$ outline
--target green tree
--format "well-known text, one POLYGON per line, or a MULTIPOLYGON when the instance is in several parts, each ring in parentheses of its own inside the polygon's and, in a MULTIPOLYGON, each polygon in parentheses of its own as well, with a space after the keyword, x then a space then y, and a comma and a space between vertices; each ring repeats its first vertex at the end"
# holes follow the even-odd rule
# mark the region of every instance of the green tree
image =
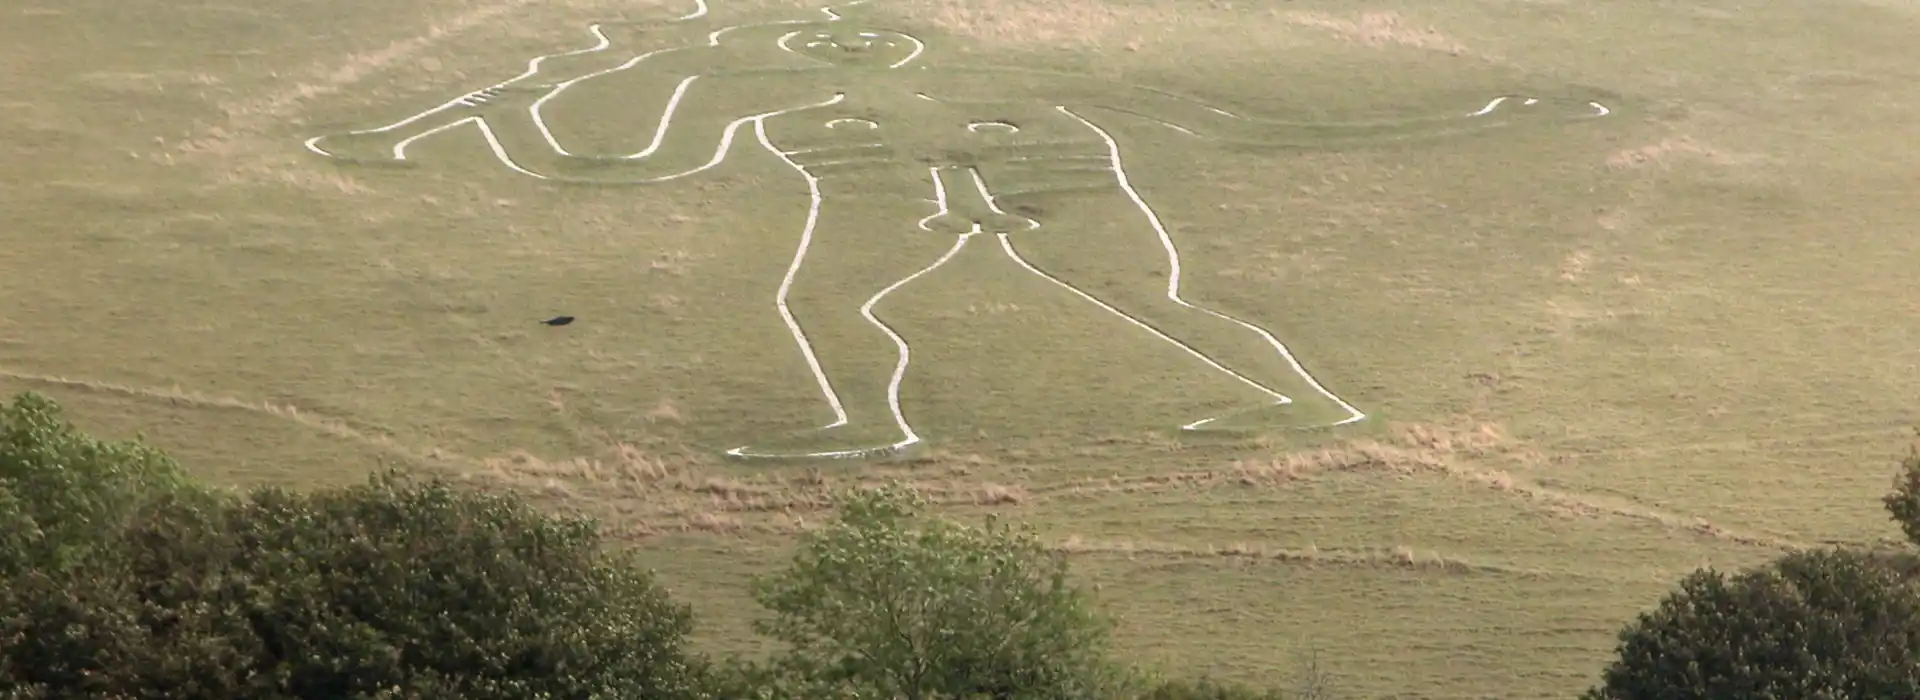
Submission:
POLYGON ((1899 474, 1895 477, 1893 490, 1883 497, 1883 504, 1892 518, 1900 527, 1910 543, 1920 544, 1920 447, 1913 447, 1902 461, 1899 474))
POLYGON ((1588 700, 1878 700, 1920 697, 1920 589, 1880 553, 1835 549, 1795 552, 1771 564, 1734 575, 1706 569, 1690 575, 1655 610, 1641 615, 1621 632, 1617 659, 1603 672, 1602 683, 1584 696, 1588 700))
POLYGON ((1115 676, 1108 656, 1111 622, 1095 611, 1083 590, 1069 584, 1066 560, 1048 551, 1030 529, 1012 527, 991 519, 982 527, 969 527, 924 514, 925 501, 909 490, 892 486, 845 494, 836 521, 804 537, 789 569, 755 581, 756 598, 772 615, 756 624, 759 631, 790 646, 777 663, 791 675, 811 680, 816 697, 836 689, 876 696, 920 700, 979 697, 1068 699, 1101 697, 1115 676))
POLYGON ((700 696, 703 665, 684 648, 692 617, 627 556, 605 549, 592 519, 549 516, 514 496, 469 493, 437 480, 414 483, 390 472, 357 487, 303 494, 257 490, 229 519, 228 535, 243 545, 244 560, 236 564, 250 579, 271 583, 269 605, 252 619, 290 693, 300 698, 349 697, 390 688, 417 688, 447 697, 506 700, 524 698, 690 698, 700 696))
POLYGON ((689 700, 709 697, 704 662, 685 649, 692 618, 629 559, 606 549, 592 520, 546 515, 513 496, 472 493, 437 480, 415 482, 390 472, 359 487, 300 493, 265 488, 242 497, 195 486, 161 453, 138 445, 95 442, 63 421, 54 403, 29 395, 0 413, 0 700, 148 698, 302 700, 689 700))
POLYGON ((161 497, 206 490, 191 482, 171 459, 160 451, 137 442, 102 441, 86 435, 68 421, 55 401, 29 391, 0 406, 0 529, 0 578, 34 569, 58 569, 73 566, 102 548, 116 545, 115 532, 140 505, 161 497))

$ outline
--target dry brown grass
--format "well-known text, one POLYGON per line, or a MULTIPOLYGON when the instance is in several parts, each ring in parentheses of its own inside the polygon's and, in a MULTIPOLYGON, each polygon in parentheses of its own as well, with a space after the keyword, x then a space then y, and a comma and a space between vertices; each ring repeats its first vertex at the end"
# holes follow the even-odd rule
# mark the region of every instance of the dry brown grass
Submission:
POLYGON ((1691 136, 1682 135, 1662 139, 1656 142, 1614 152, 1604 160, 1608 169, 1619 170, 1670 166, 1677 162, 1697 161, 1717 165, 1733 165, 1758 161, 1757 155, 1732 153, 1702 142, 1691 136))
POLYGON ((1462 56, 1474 53, 1464 45, 1431 26, 1416 26, 1400 13, 1392 11, 1370 11, 1351 16, 1337 16, 1324 13, 1299 11, 1285 13, 1284 17, 1291 24, 1328 31, 1344 39, 1371 47, 1397 46, 1445 53, 1454 56, 1462 56))
POLYGON ((473 29, 491 24, 507 14, 532 4, 534 0, 497 0, 493 2, 477 3, 430 26, 420 35, 393 41, 380 48, 331 57, 311 65, 289 77, 288 86, 275 92, 218 105, 225 122, 209 129, 198 137, 180 145, 181 151, 230 157, 250 149, 249 137, 254 136, 264 127, 295 115, 306 104, 317 98, 331 97, 373 76, 412 61, 435 46, 473 29))
POLYGON ((33 374, 0 369, 0 377, 25 384, 112 395, 202 409, 243 411, 285 420, 311 430, 338 438, 367 445, 416 465, 427 466, 442 466, 447 463, 435 453, 415 450, 379 433, 358 428, 344 421, 305 411, 294 405, 264 401, 255 401, 226 396, 213 396, 190 391, 179 387, 163 388, 138 387, 102 381, 33 374))
POLYGON ((1176 488, 1273 487, 1331 472, 1375 472, 1402 476, 1431 475, 1462 480, 1533 502, 1554 513, 1571 517, 1621 517, 1743 544, 1781 549, 1800 548, 1804 544, 1768 535, 1736 531, 1702 519, 1628 503, 1609 502, 1528 483, 1486 463, 1537 463, 1540 453, 1510 439, 1497 425, 1481 422, 1455 426, 1408 424, 1394 426, 1388 438, 1355 440, 1331 447, 1240 460, 1223 469, 1042 484, 1003 483, 973 476, 976 469, 998 466, 990 457, 934 452, 894 467, 874 466, 830 475, 818 469, 745 478, 723 476, 702 458, 660 454, 626 443, 614 443, 600 455, 548 460, 522 450, 479 459, 436 447, 413 448, 387 437, 288 405, 200 395, 181 389, 153 389, 0 370, 0 377, 32 383, 113 394, 203 408, 247 411, 284 419, 325 434, 369 445, 419 466, 461 476, 481 487, 509 489, 605 517, 616 533, 640 536, 672 532, 792 534, 803 529, 802 515, 831 510, 836 492, 894 482, 919 493, 935 506, 1027 506, 1061 495, 1149 492, 1176 488))
POLYGON ((1672 513, 1630 502, 1622 502, 1545 487, 1515 476, 1510 469, 1539 464, 1547 458, 1539 450, 1510 438, 1497 424, 1467 420, 1457 424, 1402 424, 1393 426, 1385 438, 1357 439, 1318 449, 1277 453, 1265 457, 1240 459, 1224 469, 1177 472, 1155 475, 1078 480, 1029 488, 1036 498, 1224 487, 1272 488, 1330 473, 1373 473, 1398 477, 1430 476, 1466 482, 1515 497, 1553 514, 1568 517, 1623 518, 1743 544, 1779 549, 1797 549, 1805 544, 1771 535, 1733 530, 1694 516, 1672 513))
POLYGON ((984 463, 979 457, 938 455, 910 462, 908 468, 870 467, 831 472, 820 469, 770 471, 753 475, 730 474, 701 458, 658 454, 633 444, 616 444, 597 455, 550 460, 524 451, 464 462, 463 476, 482 488, 508 489, 601 516, 614 532, 632 537, 678 532, 791 535, 805 528, 803 517, 832 509, 836 494, 851 488, 868 488, 891 481, 919 494, 936 506, 1006 506, 1027 503, 1035 498, 1025 486, 967 477, 971 468, 984 463))
MULTIPOLYGON (((543 36, 545 28, 538 23, 507 22, 535 7, 544 12, 585 15, 615 9, 624 12, 661 5, 663 0, 633 0, 616 4, 594 0, 570 0, 558 3, 529 0, 466 0, 458 9, 427 23, 417 35, 392 40, 383 46, 331 56, 276 76, 285 87, 266 94, 257 94, 215 105, 223 118, 193 137, 171 144, 172 151, 232 166, 244 161, 247 175, 272 174, 277 168, 256 161, 268 153, 281 151, 259 141, 263 130, 296 116, 317 100, 332 98, 385 73, 402 68, 440 70, 440 60, 431 54, 442 44, 479 32, 542 32, 528 36, 543 36)), ((298 179, 297 175, 280 174, 274 177, 298 179)))
POLYGON ((1421 551, 1405 546, 1353 549, 1326 549, 1312 545, 1299 549, 1271 547, 1255 543, 1237 542, 1220 545, 1185 546, 1134 539, 1099 540, 1071 534, 1053 546, 1056 551, 1072 554, 1108 554, 1136 558, 1145 557, 1175 559, 1217 559, 1272 562, 1308 566, 1384 567, 1458 574, 1475 573, 1498 573, 1537 576, 1551 575, 1546 573, 1470 562, 1431 550, 1421 551))
POLYGON ((1134 51, 1153 37, 1164 33, 1180 19, 1175 7, 1162 4, 1150 6, 1121 5, 1085 0, 922 0, 899 9, 911 20, 933 26, 986 47, 1079 47, 1120 45, 1134 51))

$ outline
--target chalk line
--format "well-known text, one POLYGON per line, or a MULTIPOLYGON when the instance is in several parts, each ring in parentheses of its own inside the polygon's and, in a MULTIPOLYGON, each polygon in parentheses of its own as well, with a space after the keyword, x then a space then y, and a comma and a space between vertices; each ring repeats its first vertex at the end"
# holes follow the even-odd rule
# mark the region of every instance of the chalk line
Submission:
POLYGON ((804 155, 836 151, 855 151, 871 149, 886 149, 886 143, 873 143, 871 144, 861 144, 844 146, 840 145, 798 149, 781 152, 786 155, 804 155))
POLYGON ((822 393, 835 415, 835 421, 823 427, 832 428, 847 424, 849 418, 838 395, 824 371, 804 331, 793 316, 788 304, 788 296, 811 244, 823 201, 823 196, 818 179, 772 144, 766 133, 764 120, 755 123, 755 132, 760 144, 773 153, 803 177, 809 190, 809 210, 795 254, 776 292, 776 307, 778 313, 794 338, 822 393))
POLYGON ((1221 364, 1194 347, 1167 334, 1150 324, 1122 311, 1093 295, 1078 288, 1031 264, 1013 248, 1009 234, 996 234, 1005 253, 1017 264, 1026 270, 1051 282, 1150 333, 1156 337, 1181 349, 1214 369, 1235 379, 1274 399, 1276 405, 1291 403, 1291 398, 1221 364))
POLYGON ((1015 125, 1010 123, 998 121, 989 121, 987 122, 976 122, 968 124, 966 128, 969 132, 976 133, 989 129, 999 130, 1003 130, 1007 133, 1016 133, 1021 130, 1015 125))
MULTIPOLYGON (((887 66, 888 69, 896 69, 913 61, 926 51, 925 42, 909 34, 889 30, 887 33, 913 43, 914 49, 905 57, 887 66)), ((776 42, 776 46, 783 51, 804 56, 790 46, 789 42, 800 34, 800 29, 781 36, 776 42)), ((816 33, 814 41, 810 41, 805 45, 809 48, 825 45, 838 45, 838 43, 825 33, 816 33)), ((864 32, 860 35, 868 40, 884 38, 885 35, 873 32, 864 32)), ((831 63, 824 60, 815 58, 824 63, 831 63)), ((894 42, 888 41, 887 45, 892 46, 894 42)), ((839 20, 836 14, 833 19, 839 20)))
POLYGON ((915 43, 915 49, 906 57, 888 66, 889 69, 896 69, 909 63, 925 52, 926 48, 926 44, 916 37, 908 34, 895 32, 901 36, 915 43))
POLYGON ((489 124, 485 119, 475 117, 474 121, 496 158, 511 169, 521 174, 544 180, 550 178, 527 169, 514 162, 489 124))
POLYGON ((550 179, 549 177, 526 169, 513 160, 489 124, 482 117, 471 116, 418 134, 396 143, 392 151, 394 160, 407 161, 405 152, 408 147, 418 140, 468 124, 473 124, 477 127, 496 159, 515 172, 539 179, 550 179))
POLYGON ((860 124, 864 124, 869 130, 878 128, 878 123, 871 120, 855 118, 838 118, 826 122, 825 127, 831 129, 836 128, 841 124, 849 123, 860 124))
MULTIPOLYGON (((889 450, 897 450, 922 441, 907 421, 900 403, 900 389, 910 362, 910 346, 897 332, 874 315, 873 308, 889 294, 940 267, 957 255, 977 231, 960 235, 952 248, 929 265, 883 289, 871 297, 861 306, 860 311, 867 321, 887 334, 895 343, 898 353, 897 364, 889 382, 887 394, 889 407, 898 428, 902 433, 904 439, 888 447, 889 450)), ((870 449, 817 454, 813 456, 856 456, 874 452, 870 449)))
MULTIPOLYGON (((900 389, 911 361, 910 347, 906 340, 873 313, 873 308, 888 295, 917 279, 941 267, 959 253, 978 230, 976 226, 975 231, 960 235, 952 247, 932 263, 877 292, 860 307, 860 313, 868 322, 883 331, 895 344, 899 356, 887 387, 887 399, 890 412, 902 439, 887 446, 786 455, 749 452, 747 446, 737 447, 727 451, 728 455, 738 457, 765 457, 856 458, 897 451, 923 441, 905 417, 900 400, 900 389)), ((790 322, 790 327, 798 327, 790 322)))
MULTIPOLYGON (((990 193, 984 178, 977 167, 969 166, 968 171, 977 191, 992 212, 1002 215, 1010 215, 999 207, 995 196, 990 193)), ((1027 221, 1029 230, 1038 229, 1041 225, 1038 221, 1024 216, 1019 216, 1027 221)))
MULTIPOLYGON (((798 52, 792 49, 788 44, 790 40, 800 34, 802 30, 794 30, 783 35, 776 40, 776 47, 786 52, 798 54, 798 52)), ((809 46, 814 45, 811 42, 809 46)))
MULTIPOLYGON (((838 21, 843 19, 834 8, 834 6, 821 7, 821 11, 826 14, 830 21, 838 21)), ((838 7, 849 7, 864 4, 871 0, 853 0, 853 1, 840 4, 838 7)))
MULTIPOLYGON (((756 124, 756 133, 765 119, 789 113, 833 105, 843 101, 847 96, 840 92, 832 98, 821 102, 762 113, 733 120, 724 129, 720 140, 711 159, 705 164, 692 169, 668 175, 630 180, 596 180, 585 178, 562 178, 563 181, 574 181, 604 184, 649 184, 669 181, 695 174, 717 167, 723 163, 731 151, 733 142, 740 127, 750 123, 756 124)), ((775 154, 785 159, 785 155, 774 149, 775 154)), ((632 160, 634 157, 621 157, 620 160, 632 160)))
MULTIPOLYGON (((1497 110, 1504 103, 1512 99, 1521 99, 1524 106, 1531 106, 1541 102, 1541 98, 1508 95, 1494 98, 1480 109, 1467 115, 1470 118, 1488 115, 1497 110)), ((1586 101, 1585 105, 1595 110, 1593 117, 1602 117, 1610 115, 1612 110, 1604 105, 1597 101, 1586 101)))
MULTIPOLYGON (((1166 296, 1177 304, 1231 322, 1257 334, 1269 343, 1296 373, 1317 393, 1335 403, 1348 413, 1348 417, 1331 425, 1338 426, 1363 420, 1368 416, 1327 389, 1302 366, 1285 344, 1265 329, 1241 319, 1191 303, 1181 297, 1180 286, 1182 270, 1180 257, 1171 235, 1159 218, 1157 214, 1133 186, 1125 169, 1118 143, 1107 131, 1064 106, 1056 106, 1057 110, 1079 122, 1097 134, 1106 144, 1117 183, 1146 218, 1159 237, 1168 256, 1170 266, 1166 296)), ((1181 426, 1183 430, 1194 430, 1221 417, 1214 417, 1181 426)))
POLYGON ((1510 98, 1506 96, 1500 96, 1493 99, 1482 108, 1466 116, 1473 117, 1483 116, 1494 111, 1504 102, 1510 98))
POLYGON ((949 214, 949 205, 943 181, 939 176, 939 166, 928 167, 928 169, 935 188, 935 197, 933 201, 937 207, 937 213, 918 220, 917 225, 922 230, 931 232, 933 230, 927 224, 928 222, 949 214))
MULTIPOLYGON (((438 105, 384 126, 348 131, 343 135, 367 135, 393 131, 452 108, 476 106, 496 97, 509 87, 538 74, 540 65, 549 59, 604 51, 613 45, 603 28, 605 23, 593 23, 587 29, 596 39, 594 45, 585 48, 537 56, 528 60, 526 68, 516 76, 461 95, 438 105)), ((733 25, 708 33, 706 44, 661 49, 640 54, 615 67, 594 72, 557 83, 528 108, 535 126, 549 146, 562 156, 572 155, 554 137, 542 114, 544 105, 573 85, 587 79, 630 69, 655 56, 689 49, 717 47, 724 33, 744 28, 814 23, 819 20, 782 20, 769 22, 733 25)), ((302 145, 309 151, 327 157, 338 157, 318 145, 329 134, 307 138, 302 145)), ((710 8, 705 0, 695 0, 696 6, 693 12, 667 22, 682 22, 706 16, 710 8)), ((678 86, 667 110, 671 113, 691 79, 678 86)), ((843 19, 831 5, 819 8, 831 22, 843 19)), ((837 6, 849 7, 866 3, 871 0, 855 0, 837 6)))
MULTIPOLYGON (((554 54, 541 55, 528 60, 526 68, 519 75, 467 93, 434 107, 382 127, 346 132, 349 136, 382 133, 400 128, 453 107, 464 105, 471 106, 468 100, 484 93, 497 93, 515 83, 538 74, 540 64, 551 58, 579 55, 601 51, 611 47, 611 39, 604 33, 601 22, 589 25, 588 30, 597 40, 593 46, 554 54)), ((309 138, 304 144, 310 150, 325 156, 333 156, 316 145, 325 135, 309 138)), ((696 13, 679 19, 689 19, 706 14, 705 0, 695 0, 699 4, 696 13)))
POLYGON ((663 143, 673 118, 682 99, 690 87, 700 76, 696 75, 685 78, 676 87, 663 111, 652 140, 648 146, 641 151, 628 155, 626 159, 635 160, 645 158, 654 153, 663 143))

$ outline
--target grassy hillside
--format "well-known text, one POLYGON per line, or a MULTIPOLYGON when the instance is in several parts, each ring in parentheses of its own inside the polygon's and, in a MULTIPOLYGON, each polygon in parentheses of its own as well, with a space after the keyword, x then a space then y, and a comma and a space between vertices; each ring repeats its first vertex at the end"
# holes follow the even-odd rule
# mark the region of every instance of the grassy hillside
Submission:
MULTIPOLYGON (((707 644, 747 648, 744 573, 771 566, 834 485, 907 477, 962 516, 995 511, 1043 526, 1123 617, 1123 639, 1143 659, 1245 680, 1275 681, 1310 647, 1355 695, 1436 698, 1563 697, 1592 682, 1619 626, 1695 566, 1748 564, 1795 545, 1892 535, 1872 501, 1885 487, 1920 396, 1915 179, 1919 9, 1907 2, 1205 2, 1158 0, 874 0, 829 23, 817 3, 432 0, 393 2, 22 0, 0 10, 0 306, 0 391, 45 390, 92 428, 146 435, 207 475, 242 483, 334 484, 394 461, 453 471, 605 514, 703 615, 707 644), (670 103, 677 109, 650 171, 559 158, 523 114, 541 90, 503 91, 461 114, 486 117, 509 160, 543 173, 598 180, 680 172, 708 163, 731 120, 848 95, 842 102, 764 120, 769 152, 749 120, 713 169, 653 185, 542 182, 510 170, 471 122, 410 143, 406 163, 344 162, 301 147, 311 137, 379 127, 516 75, 532 57, 595 47, 597 21, 608 48, 548 60, 552 76, 610 67, 651 50, 694 45, 729 25, 802 20, 841 43, 909 36, 926 49, 895 71, 878 42, 833 70, 779 47, 780 26, 739 30, 575 86, 544 107, 549 131, 584 154, 643 150, 670 103), (887 398, 898 347, 859 311, 867 307, 912 349, 897 391, 903 417, 924 441, 893 460, 739 461, 723 453, 742 444, 812 451, 895 439, 887 398), (858 435, 792 434, 837 418, 776 303, 810 215, 803 167, 821 178, 816 244, 787 296, 858 435), (1465 130, 1422 138, 1340 140, 1280 125, 1425 119, 1465 130), (1183 299, 1273 333, 1309 373, 1295 372, 1246 328, 1166 301, 1168 259, 1142 201, 1178 246, 1183 299), (1182 433, 1179 425, 1268 401, 1254 383, 1297 399, 1228 433, 1182 433), (1345 415, 1305 377, 1370 417, 1338 428, 1308 428, 1345 415), (1100 127, 1123 157, 1127 189, 1115 180, 1108 145, 1073 115, 1100 127), (1605 118, 1564 118, 1590 97, 1612 110, 1605 118), (1508 94, 1519 96, 1477 122, 1465 116, 1508 94), (977 166, 992 200, 977 196, 965 166, 977 166), (1225 120, 1197 103, 1271 121, 1225 120)), ((378 161, 393 142, 322 140, 378 161)))

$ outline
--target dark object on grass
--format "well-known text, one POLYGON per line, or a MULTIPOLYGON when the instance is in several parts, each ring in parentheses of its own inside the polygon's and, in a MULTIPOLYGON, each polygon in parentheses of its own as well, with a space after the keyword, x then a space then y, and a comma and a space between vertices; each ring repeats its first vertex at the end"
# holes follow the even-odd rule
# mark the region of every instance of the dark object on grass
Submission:
POLYGON ((572 316, 559 316, 540 322, 546 325, 553 326, 564 326, 572 323, 576 318, 572 316))

